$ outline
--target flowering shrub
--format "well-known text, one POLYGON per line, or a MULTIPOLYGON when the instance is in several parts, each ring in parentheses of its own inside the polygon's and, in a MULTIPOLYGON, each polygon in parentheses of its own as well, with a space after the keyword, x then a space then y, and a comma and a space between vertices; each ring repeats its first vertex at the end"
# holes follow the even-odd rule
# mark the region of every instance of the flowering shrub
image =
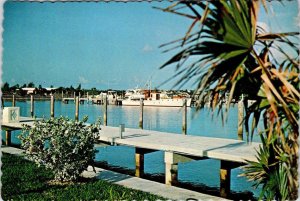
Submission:
POLYGON ((53 118, 46 120, 36 121, 32 127, 24 125, 20 136, 19 137, 21 141, 21 145, 25 150, 27 157, 39 165, 42 165, 54 172, 56 181, 75 181, 79 176, 88 166, 92 164, 95 156, 96 150, 94 150, 94 144, 95 140, 99 134, 100 126, 100 122, 90 125, 85 124, 88 118, 86 117, 81 121, 76 121, 63 117, 53 118))

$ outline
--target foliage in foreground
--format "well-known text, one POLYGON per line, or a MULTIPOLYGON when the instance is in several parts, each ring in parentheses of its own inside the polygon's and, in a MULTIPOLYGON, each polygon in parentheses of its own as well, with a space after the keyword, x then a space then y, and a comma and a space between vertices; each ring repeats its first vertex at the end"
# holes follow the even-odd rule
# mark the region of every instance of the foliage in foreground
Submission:
POLYGON ((2 172, 3 174, 1 178, 2 184, 2 195, 3 200, 158 200, 158 199, 162 200, 163 198, 143 192, 125 188, 124 187, 99 180, 91 180, 80 183, 67 185, 51 185, 46 182, 54 178, 54 176, 51 171, 45 169, 43 166, 39 167, 32 162, 26 160, 21 157, 8 154, 2 154, 2 172))
POLYGON ((245 94, 244 104, 246 109, 245 125, 247 138, 251 131, 251 136, 257 131, 258 123, 263 118, 264 129, 261 133, 263 145, 257 155, 258 161, 250 163, 246 172, 248 179, 256 181, 256 186, 263 185, 261 198, 284 200, 288 199, 293 200, 297 199, 298 187, 298 155, 299 117, 299 99, 300 95, 299 88, 299 43, 298 32, 280 33, 269 33, 257 24, 260 2, 267 9, 267 2, 263 1, 231 0, 222 0, 218 1, 187 1, 179 2, 161 10, 189 18, 192 22, 184 38, 168 43, 177 45, 170 50, 181 47, 180 51, 162 66, 163 67, 176 63, 177 73, 174 77, 181 76, 177 84, 182 85, 196 77, 196 87, 195 94, 199 95, 197 101, 198 109, 203 108, 205 103, 209 102, 213 111, 217 109, 223 114, 223 100, 228 94, 228 99, 225 114, 228 110, 230 103, 233 99, 237 100, 245 94), (257 100, 254 104, 248 107, 248 99, 257 100), (254 117, 250 129, 250 116, 254 117))
POLYGON ((79 176, 88 166, 93 164, 96 151, 94 148, 94 143, 100 129, 99 124, 93 124, 89 126, 85 125, 87 118, 86 116, 82 121, 76 121, 63 117, 51 118, 47 120, 36 121, 33 127, 25 126, 23 127, 21 135, 19 137, 21 141, 21 146, 25 149, 27 157, 39 165, 44 165, 45 167, 53 172, 57 181, 75 181, 79 176))

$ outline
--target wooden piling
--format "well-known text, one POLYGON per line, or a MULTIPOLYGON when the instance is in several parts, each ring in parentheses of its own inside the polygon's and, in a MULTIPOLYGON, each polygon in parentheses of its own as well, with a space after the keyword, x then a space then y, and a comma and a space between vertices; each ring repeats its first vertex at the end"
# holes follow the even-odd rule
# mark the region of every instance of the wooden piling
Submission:
POLYGON ((242 100, 238 102, 238 138, 239 140, 243 140, 243 127, 244 111, 244 105, 242 100))
POLYGON ((6 144, 5 142, 6 146, 10 146, 11 144, 11 131, 9 130, 7 130, 5 131, 6 135, 6 144))
POLYGON ((178 183, 178 162, 181 161, 177 159, 175 154, 171 152, 166 152, 164 153, 165 171, 165 184, 169 185, 173 185, 178 183))
POLYGON ((183 106, 182 111, 183 109, 182 118, 182 132, 185 136, 187 133, 187 106, 186 99, 184 99, 183 102, 183 106))
POLYGON ((30 110, 31 116, 33 119, 34 115, 34 97, 35 96, 31 95, 31 103, 30 106, 31 104, 30 110))
POLYGON ((140 102, 140 107, 139 122, 139 128, 142 129, 143 129, 143 108, 144 102, 143 104, 143 99, 141 99, 140 102))
POLYGON ((231 171, 230 162, 221 160, 220 175, 220 196, 224 198, 228 197, 228 196, 230 192, 230 183, 231 171))
POLYGON ((12 107, 15 107, 16 106, 15 95, 12 95, 12 107))
MULTIPOLYGON (((154 150, 143 148, 135 147, 135 161, 136 167, 135 176, 139 177, 143 177, 144 173, 144 155, 152 152, 156 150, 154 150)), ((121 124, 120 126, 120 130, 122 129, 121 126, 121 125, 124 126, 124 124, 121 124)), ((125 127, 124 128, 125 130, 125 127)))
POLYGON ((55 96, 51 95, 50 108, 50 115, 53 119, 54 115, 54 97, 55 96))
POLYGON ((178 164, 167 164, 166 162, 165 166, 165 170, 166 168, 165 173, 166 173, 165 178, 165 184, 169 185, 173 186, 171 185, 176 185, 178 182, 178 164))
POLYGON ((144 154, 141 149, 137 148, 136 147, 135 158, 136 167, 135 176, 138 177, 142 177, 144 173, 144 154))
POLYGON ((79 119, 79 97, 75 97, 75 121, 78 121, 79 119))
POLYGON ((104 101, 103 106, 103 125, 106 126, 107 126, 107 96, 104 96, 104 100, 102 101, 104 101))

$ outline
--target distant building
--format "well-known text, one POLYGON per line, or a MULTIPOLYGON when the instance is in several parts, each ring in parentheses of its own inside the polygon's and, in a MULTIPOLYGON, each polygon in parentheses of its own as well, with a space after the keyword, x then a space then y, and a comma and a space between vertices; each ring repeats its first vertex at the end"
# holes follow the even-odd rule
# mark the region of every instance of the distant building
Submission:
POLYGON ((49 88, 45 88, 46 90, 46 91, 45 95, 52 94, 59 88, 55 88, 51 87, 53 88, 50 87, 49 88))
POLYGON ((34 88, 25 87, 20 89, 24 90, 22 91, 26 91, 26 94, 36 94, 36 90, 38 89, 34 88))
MULTIPOLYGON (((20 89, 25 92, 27 95, 41 93, 37 91, 40 91, 40 89, 27 87, 22 88, 20 89)), ((43 91, 44 95, 46 95, 51 94, 55 92, 58 88, 52 88, 54 87, 50 88, 51 87, 47 88, 43 88, 44 92, 43 91)), ((17 90, 19 90, 18 88, 17 90)))
POLYGON ((51 87, 53 88, 45 88, 46 90, 51 92, 56 90, 57 89, 59 88, 55 88, 51 87))

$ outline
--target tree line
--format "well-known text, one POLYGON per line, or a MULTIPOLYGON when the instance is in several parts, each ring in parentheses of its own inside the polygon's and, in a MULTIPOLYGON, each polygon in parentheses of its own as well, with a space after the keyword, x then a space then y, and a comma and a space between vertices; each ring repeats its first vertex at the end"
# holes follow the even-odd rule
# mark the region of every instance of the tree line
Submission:
POLYGON ((35 95, 39 95, 44 96, 51 94, 60 94, 64 93, 66 95, 74 95, 74 93, 77 95, 82 94, 80 95, 86 94, 93 95, 97 95, 105 91, 101 90, 98 90, 98 89, 94 87, 90 89, 83 89, 80 84, 76 87, 71 86, 69 87, 63 87, 61 86, 56 88, 51 85, 49 86, 50 90, 48 89, 47 91, 47 87, 43 87, 42 85, 35 85, 32 81, 27 84, 19 85, 21 84, 16 84, 11 86, 8 82, 5 82, 1 87, 2 94, 5 95, 17 94, 18 95, 24 96, 28 93, 27 92, 24 88, 35 88, 34 93, 35 95))

